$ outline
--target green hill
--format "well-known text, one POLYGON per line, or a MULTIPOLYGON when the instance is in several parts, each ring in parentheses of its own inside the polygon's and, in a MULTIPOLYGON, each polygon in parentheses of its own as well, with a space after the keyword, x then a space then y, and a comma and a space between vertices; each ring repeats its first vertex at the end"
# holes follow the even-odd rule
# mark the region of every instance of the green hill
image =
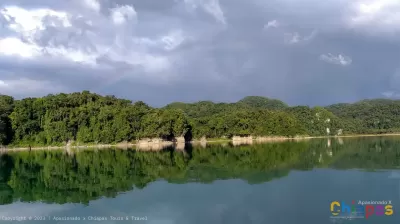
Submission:
POLYGON ((206 137, 211 138, 231 137, 235 135, 276 136, 289 136, 302 135, 321 136, 341 134, 362 134, 400 132, 400 101, 383 99, 365 100, 350 104, 336 104, 326 107, 315 107, 301 106, 291 107, 279 100, 257 96, 248 96, 235 103, 216 103, 209 101, 203 101, 192 103, 174 102, 162 108, 153 108, 141 101, 133 103, 129 100, 119 99, 114 96, 103 96, 86 91, 76 93, 51 95, 38 98, 27 98, 20 100, 15 100, 9 96, 0 96, 0 145, 36 146, 51 145, 63 145, 69 141, 75 141, 82 144, 93 143, 115 143, 125 141, 132 141, 143 138, 158 138, 171 139, 183 135, 186 139, 206 137))
POLYGON ((252 108, 266 109, 277 110, 281 110, 286 108, 289 107, 287 104, 279 100, 275 99, 271 99, 266 97, 258 96, 248 96, 244 98, 237 102, 237 104, 241 105, 245 105, 252 108))

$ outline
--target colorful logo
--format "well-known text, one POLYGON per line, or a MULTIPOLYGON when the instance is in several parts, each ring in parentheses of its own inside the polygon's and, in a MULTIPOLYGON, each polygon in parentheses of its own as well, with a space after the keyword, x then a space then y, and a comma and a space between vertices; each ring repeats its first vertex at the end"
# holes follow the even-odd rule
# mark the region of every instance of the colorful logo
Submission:
POLYGON ((371 215, 382 216, 389 216, 393 215, 394 209, 393 211, 393 206, 390 201, 358 201, 357 205, 354 199, 350 205, 344 202, 334 201, 330 204, 330 210, 332 214, 331 218, 364 218, 368 219, 371 215))

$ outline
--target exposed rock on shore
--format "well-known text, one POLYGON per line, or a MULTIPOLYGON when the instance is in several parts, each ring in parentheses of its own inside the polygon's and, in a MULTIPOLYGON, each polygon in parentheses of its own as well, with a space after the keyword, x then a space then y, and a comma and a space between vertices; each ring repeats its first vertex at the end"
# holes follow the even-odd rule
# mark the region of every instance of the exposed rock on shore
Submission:
POLYGON ((185 143, 186 142, 184 137, 182 136, 178 137, 177 137, 173 140, 177 143, 185 143))
POLYGON ((232 142, 234 146, 243 145, 253 144, 253 136, 242 137, 238 136, 233 136, 232 138, 232 142))
POLYGON ((115 145, 117 146, 116 147, 121 149, 125 149, 125 150, 132 147, 134 144, 130 143, 126 141, 124 141, 115 145))
POLYGON ((174 143, 170 141, 166 141, 160 138, 145 138, 147 139, 138 140, 136 146, 136 147, 138 150, 149 151, 159 151, 169 146, 172 146, 173 144, 174 143))

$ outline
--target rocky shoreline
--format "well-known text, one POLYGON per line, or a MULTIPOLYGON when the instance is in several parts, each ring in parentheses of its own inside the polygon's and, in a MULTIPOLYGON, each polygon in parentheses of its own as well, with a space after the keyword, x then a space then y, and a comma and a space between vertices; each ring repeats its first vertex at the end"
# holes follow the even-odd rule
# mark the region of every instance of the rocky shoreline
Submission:
POLYGON ((297 136, 293 137, 277 136, 234 136, 230 139, 208 140, 204 137, 199 140, 185 141, 184 137, 179 137, 171 141, 164 140, 160 138, 148 138, 139 140, 135 143, 123 142, 116 144, 107 144, 85 145, 74 145, 70 142, 63 146, 28 147, 0 147, 0 153, 20 151, 37 150, 56 150, 65 149, 68 151, 72 149, 87 149, 94 148, 98 149, 111 148, 116 147, 114 148, 124 149, 135 148, 142 151, 158 151, 167 147, 173 147, 177 150, 183 150, 185 145, 188 144, 200 145, 205 148, 208 143, 219 142, 231 142, 234 146, 251 144, 256 143, 278 142, 287 141, 300 141, 318 138, 336 138, 363 137, 386 136, 396 136, 400 135, 398 132, 393 134, 360 135, 322 136, 297 136))

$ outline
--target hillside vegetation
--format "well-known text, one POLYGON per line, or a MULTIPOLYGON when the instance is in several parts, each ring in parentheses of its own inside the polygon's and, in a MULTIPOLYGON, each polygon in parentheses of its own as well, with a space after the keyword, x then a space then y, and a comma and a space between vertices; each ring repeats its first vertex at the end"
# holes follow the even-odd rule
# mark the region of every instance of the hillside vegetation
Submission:
POLYGON ((84 91, 78 93, 50 95, 39 98, 28 98, 20 100, 14 100, 11 96, 0 95, 0 145, 36 146, 49 145, 59 145, 72 140, 81 143, 112 143, 135 140, 145 138, 155 138, 172 139, 179 136, 183 136, 188 140, 204 137, 211 138, 231 137, 235 135, 246 136, 288 136, 305 135, 316 136, 346 134, 366 134, 395 132, 400 130, 400 101, 386 100, 366 100, 351 104, 337 104, 326 107, 316 107, 312 108, 305 106, 290 107, 282 101, 256 96, 246 97, 236 103, 215 103, 208 101, 202 101, 195 103, 172 103, 162 108, 153 108, 141 101, 134 103, 128 100, 117 98, 113 96, 104 96, 84 91))

